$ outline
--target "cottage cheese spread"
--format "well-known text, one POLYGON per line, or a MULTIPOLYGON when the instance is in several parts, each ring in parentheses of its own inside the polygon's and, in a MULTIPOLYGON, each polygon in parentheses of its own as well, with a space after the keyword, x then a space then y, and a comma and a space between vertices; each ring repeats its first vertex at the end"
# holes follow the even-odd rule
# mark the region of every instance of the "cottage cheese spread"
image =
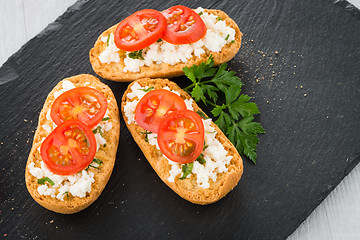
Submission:
MULTIPOLYGON (((204 53, 209 51, 216 52, 220 52, 225 45, 235 40, 235 29, 227 26, 225 21, 220 19, 216 15, 205 12, 203 8, 198 8, 194 11, 198 13, 203 12, 200 16, 204 22, 207 28, 207 32, 205 36, 196 43, 176 45, 165 42, 167 41, 156 42, 142 50, 144 60, 130 58, 127 53, 124 59, 125 66, 123 70, 125 72, 139 72, 141 66, 149 66, 153 64, 157 64, 166 63, 172 65, 181 62, 185 63, 194 56, 199 57, 204 53)), ((111 32, 108 42, 108 36, 100 38, 105 43, 109 42, 109 44, 101 54, 100 53, 99 60, 103 63, 120 62, 119 50, 114 43, 114 36, 111 32)))
MULTIPOLYGON (((63 201, 66 194, 70 193, 74 196, 82 198, 87 196, 85 195, 91 192, 91 184, 95 181, 94 177, 94 173, 91 168, 72 175, 63 176, 55 174, 48 170, 44 162, 40 160, 40 167, 36 167, 32 161, 29 165, 29 171, 32 175, 38 179, 46 177, 50 178, 55 184, 52 186, 46 184, 38 186, 37 190, 40 195, 48 195, 52 197, 63 201)), ((54 92, 55 99, 65 92, 74 88, 75 88, 74 84, 70 81, 64 80, 62 84, 62 89, 58 91, 54 92)), ((93 128, 93 130, 100 126, 103 133, 112 130, 112 124, 111 119, 105 121, 101 121, 98 125, 93 128)), ((56 126, 52 120, 50 116, 50 109, 46 115, 46 119, 52 123, 42 125, 41 127, 50 134, 56 126)), ((105 145, 106 141, 98 131, 95 135, 97 146, 97 151, 101 145, 105 145)), ((108 119, 109 115, 108 109, 103 117, 108 119)), ((92 162, 91 165, 95 167, 99 167, 98 163, 92 162)), ((89 85, 90 83, 86 81, 85 86, 89 85)), ((41 148, 38 148, 39 153, 41 148)), ((42 141, 45 139, 44 137, 42 141)))
MULTIPOLYGON (((206 120, 203 120, 205 132, 205 144, 209 146, 202 152, 206 163, 201 165, 198 161, 194 161, 192 173, 188 175, 188 179, 192 175, 196 175, 196 180, 199 187, 206 189, 210 187, 209 180, 216 181, 218 173, 228 172, 227 166, 230 162, 233 156, 227 156, 227 152, 223 146, 216 138, 217 131, 211 126, 211 118, 206 120)), ((142 89, 146 89, 149 87, 142 87, 136 82, 131 88, 132 92, 127 95, 132 101, 127 102, 124 108, 125 115, 126 115, 128 124, 135 123, 134 114, 135 108, 140 99, 145 95, 142 89)), ((168 159, 168 161, 171 166, 168 179, 169 182, 174 182, 176 176, 182 173, 182 165, 168 159)), ((160 149, 157 143, 157 134, 153 133, 147 135, 149 144, 155 146, 159 151, 160 149)), ((194 100, 190 99, 191 100, 185 100, 186 105, 189 110, 193 110, 192 104, 194 100)), ((178 91, 171 91, 176 93, 180 95, 178 91)))

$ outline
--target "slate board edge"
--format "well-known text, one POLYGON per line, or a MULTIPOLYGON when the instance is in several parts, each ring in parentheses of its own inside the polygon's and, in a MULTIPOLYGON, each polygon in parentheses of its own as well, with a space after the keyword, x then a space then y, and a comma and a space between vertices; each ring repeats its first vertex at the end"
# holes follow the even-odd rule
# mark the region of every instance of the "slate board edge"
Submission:
POLYGON ((2 66, 0 66, 0 77, 1 75, 1 70, 4 68, 2 67, 8 64, 10 64, 11 60, 15 58, 22 53, 25 48, 36 38, 44 37, 49 34, 60 29, 56 28, 57 23, 62 21, 62 20, 67 18, 67 15, 71 14, 79 10, 83 7, 83 5, 89 2, 89 0, 77 0, 74 4, 67 8, 67 9, 63 14, 58 17, 54 21, 50 23, 39 33, 29 40, 23 45, 20 48, 20 49, 13 54, 4 62, 2 66))
POLYGON ((343 7, 347 11, 354 15, 356 18, 360 19, 360 9, 359 9, 356 7, 351 3, 345 0, 336 0, 334 3, 339 6, 343 7))
POLYGON ((323 193, 323 197, 320 201, 314 202, 314 203, 309 210, 310 211, 306 211, 305 218, 299 220, 298 224, 294 226, 294 228, 287 234, 286 238, 287 238, 295 232, 305 220, 309 218, 309 217, 314 211, 329 195, 342 181, 360 162, 360 153, 358 153, 357 156, 356 156, 350 160, 350 164, 348 166, 344 171, 344 172, 339 173, 340 177, 338 182, 334 183, 336 184, 332 186, 327 191, 323 193))

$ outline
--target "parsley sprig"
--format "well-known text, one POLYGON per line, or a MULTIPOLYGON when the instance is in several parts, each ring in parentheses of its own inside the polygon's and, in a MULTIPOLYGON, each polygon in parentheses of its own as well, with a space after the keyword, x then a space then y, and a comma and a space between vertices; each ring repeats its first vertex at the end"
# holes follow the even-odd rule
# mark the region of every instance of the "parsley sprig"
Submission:
POLYGON ((255 115, 260 113, 256 104, 248 101, 252 98, 240 92, 243 84, 240 78, 236 76, 234 71, 226 71, 227 63, 223 63, 217 68, 213 67, 214 59, 211 55, 208 60, 200 64, 199 66, 195 65, 183 68, 184 73, 193 83, 184 89, 198 102, 202 101, 205 105, 209 105, 213 107, 211 112, 215 120, 215 122, 228 137, 237 149, 241 155, 245 155, 256 165, 256 147, 259 142, 257 135, 265 132, 263 128, 259 123, 253 121, 255 115), (225 94, 225 103, 219 104, 219 94, 225 94))

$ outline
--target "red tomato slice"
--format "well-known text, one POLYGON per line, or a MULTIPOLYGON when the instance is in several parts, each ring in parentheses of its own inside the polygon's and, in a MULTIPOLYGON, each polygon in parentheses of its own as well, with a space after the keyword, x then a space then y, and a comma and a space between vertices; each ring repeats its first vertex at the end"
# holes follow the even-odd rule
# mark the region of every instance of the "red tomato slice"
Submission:
POLYGON ((136 12, 129 16, 119 23, 115 31, 114 36, 115 43, 118 48, 127 51, 136 51, 144 48, 150 45, 158 40, 164 33, 166 29, 166 20, 164 16, 158 11, 151 9, 145 9, 136 12))
POLYGON ((203 149, 204 143, 204 126, 201 118, 196 112, 189 110, 181 110, 170 113, 166 116, 160 124, 158 131, 157 141, 161 151, 166 157, 175 162, 178 162, 183 164, 193 162, 201 153, 203 149))
POLYGON ((52 172, 59 175, 69 175, 74 174, 84 169, 91 163, 95 156, 96 150, 96 140, 94 135, 90 128, 85 124, 78 120, 69 120, 62 123, 52 131, 48 137, 43 142, 40 150, 42 158, 48 169, 52 172))
POLYGON ((102 119, 106 112, 108 103, 106 97, 99 91, 95 89, 87 87, 78 87, 65 92, 58 97, 54 102, 52 106, 50 115, 55 124, 59 125, 60 123, 70 119, 77 119, 85 123, 91 128, 97 125, 102 119))
POLYGON ((205 36, 207 30, 206 26, 200 16, 196 12, 189 8, 181 5, 177 5, 170 8, 162 12, 167 20, 167 28, 162 38, 164 41, 174 44, 186 44, 193 43, 199 40, 205 36))
POLYGON ((161 121, 166 115, 172 112, 177 110, 186 109, 186 105, 183 99, 174 93, 170 91, 163 89, 159 89, 157 90, 153 90, 147 93, 139 102, 136 107, 135 112, 135 120, 137 124, 146 130, 156 133, 158 132, 158 128, 161 121))

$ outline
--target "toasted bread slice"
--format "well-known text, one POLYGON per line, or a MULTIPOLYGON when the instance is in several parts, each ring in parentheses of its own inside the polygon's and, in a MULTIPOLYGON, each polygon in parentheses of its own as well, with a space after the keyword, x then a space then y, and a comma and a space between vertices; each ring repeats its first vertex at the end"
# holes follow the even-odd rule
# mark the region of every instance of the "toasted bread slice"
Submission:
POLYGON ((110 88, 101 82, 94 76, 86 74, 82 74, 65 79, 59 82, 49 94, 41 111, 31 150, 28 159, 25 172, 26 185, 29 192, 36 202, 48 209, 59 213, 68 214, 76 213, 84 209, 94 202, 100 195, 108 181, 112 172, 114 166, 119 139, 120 126, 119 111, 116 100, 110 88), (53 126, 53 122, 46 116, 52 105, 55 99, 54 93, 62 89, 64 80, 70 81, 76 87, 88 86, 96 89, 103 93, 108 101, 108 121, 112 124, 112 128, 108 132, 103 131, 103 136, 106 141, 106 146, 101 146, 97 151, 95 157, 102 160, 103 163, 97 168, 89 168, 87 171, 94 173, 94 181, 91 185, 91 189, 90 193, 86 193, 86 197, 75 197, 68 193, 64 194, 63 200, 47 195, 41 195, 38 191, 38 179, 30 173, 30 165, 40 168, 42 160, 39 149, 44 138, 49 135, 49 131, 46 131, 43 126, 53 126))
POLYGON ((207 51, 199 57, 194 56, 185 63, 182 62, 172 65, 165 63, 157 64, 153 64, 149 66, 141 66, 139 72, 124 72, 124 56, 126 52, 121 50, 119 51, 120 61, 117 63, 113 62, 109 63, 102 63, 99 59, 100 54, 104 51, 107 43, 104 43, 100 38, 108 37, 110 33, 114 33, 117 25, 112 26, 100 35, 94 46, 89 53, 90 60, 93 70, 101 77, 109 80, 127 82, 142 78, 169 78, 179 76, 184 74, 182 69, 186 66, 199 65, 207 60, 211 54, 214 58, 214 64, 217 65, 228 61, 232 59, 238 51, 241 45, 242 34, 237 25, 226 13, 220 10, 205 9, 204 12, 211 13, 219 17, 226 22, 226 25, 229 26, 235 30, 235 39, 233 43, 229 43, 224 46, 220 52, 215 52, 207 51))
MULTIPOLYGON (((200 204, 208 204, 216 202, 223 197, 236 186, 241 177, 243 170, 243 164, 242 159, 236 149, 219 128, 211 121, 211 126, 217 131, 216 138, 223 146, 227 152, 227 156, 233 156, 230 162, 227 166, 227 172, 217 173, 216 181, 209 180, 209 188, 204 188, 199 186, 196 181, 196 174, 192 174, 191 177, 181 180, 180 178, 180 173, 175 177, 173 182, 169 182, 170 171, 172 167, 170 163, 156 146, 149 144, 149 140, 140 132, 144 132, 144 129, 139 126, 134 122, 129 123, 129 120, 125 110, 125 105, 134 100, 139 100, 138 97, 129 97, 132 92, 131 88, 136 82, 142 87, 154 87, 154 89, 160 89, 167 87, 180 93, 180 97, 184 99, 191 99, 191 97, 176 84, 166 79, 153 79, 148 78, 135 81, 129 85, 123 96, 121 107, 123 116, 128 128, 134 139, 141 149, 146 158, 163 182, 166 184, 181 197, 193 203, 200 204)), ((193 100, 192 107, 195 112, 201 110, 193 100)))

